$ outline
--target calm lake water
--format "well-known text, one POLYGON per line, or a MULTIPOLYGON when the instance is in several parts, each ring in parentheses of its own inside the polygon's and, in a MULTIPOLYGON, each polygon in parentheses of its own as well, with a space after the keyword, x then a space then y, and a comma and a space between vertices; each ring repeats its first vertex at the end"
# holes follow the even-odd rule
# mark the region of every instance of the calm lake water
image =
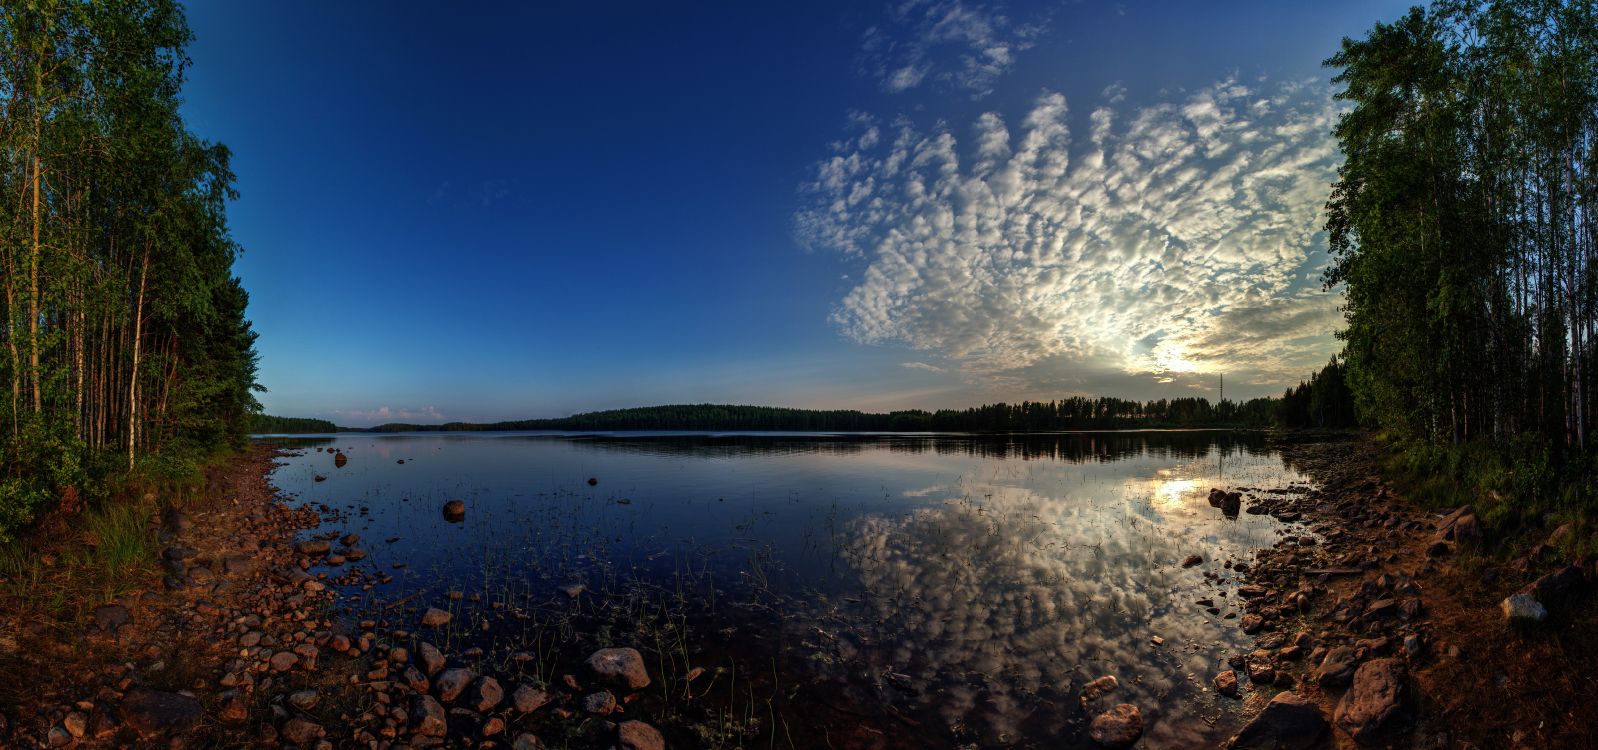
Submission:
POLYGON ((455 612, 455 628, 439 636, 447 648, 483 647, 487 666, 557 683, 594 645, 635 644, 647 653, 656 679, 641 713, 661 717, 676 742, 716 746, 1091 747, 1078 694, 1083 684, 1108 674, 1121 684, 1107 701, 1138 704, 1147 724, 1144 747, 1185 747, 1227 736, 1239 725, 1241 705, 1207 689, 1210 677, 1249 641, 1233 621, 1236 578, 1224 562, 1247 560, 1293 528, 1262 514, 1227 518, 1206 502, 1208 488, 1302 489, 1307 479, 1282 462, 1263 435, 1220 432, 1124 432, 1016 437, 751 434, 344 434, 297 439, 271 480, 291 502, 326 506, 338 516, 311 533, 358 533, 370 555, 358 564, 312 569, 336 577, 353 568, 365 574, 341 583, 355 616, 385 615, 399 627, 415 628, 415 607, 437 606, 455 612), (459 498, 468 506, 462 523, 441 515, 444 502, 459 498), (678 679, 694 666, 710 670, 685 688, 678 679), (560 589, 575 582, 588 589, 574 600, 560 589), (1204 555, 1204 565, 1182 568, 1189 554, 1204 555), (1213 598, 1219 616, 1194 602, 1213 598), (349 460, 336 468, 334 448, 349 460))

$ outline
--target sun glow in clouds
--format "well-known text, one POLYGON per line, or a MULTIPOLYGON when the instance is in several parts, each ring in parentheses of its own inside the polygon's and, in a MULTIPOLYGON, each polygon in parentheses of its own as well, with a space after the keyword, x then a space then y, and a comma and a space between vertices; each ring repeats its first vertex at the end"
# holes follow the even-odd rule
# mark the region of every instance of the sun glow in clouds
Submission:
POLYGON ((1329 134, 1337 116, 1327 85, 1314 83, 1254 83, 1226 80, 1176 100, 1131 109, 1118 86, 1106 90, 1104 101, 1087 116, 1086 134, 1074 133, 1065 96, 1045 92, 1013 126, 993 111, 962 131, 940 122, 927 131, 903 116, 887 122, 858 112, 850 118, 852 130, 804 187, 811 204, 796 216, 797 234, 810 246, 832 248, 866 265, 831 316, 844 335, 863 343, 898 344, 944 356, 967 378, 1036 387, 1047 373, 1092 366, 1104 372, 1145 373, 1172 380, 1177 374, 1220 371, 1247 373, 1259 383, 1284 383, 1322 364, 1336 348, 1336 298, 1318 285, 1326 254, 1320 228, 1322 207, 1340 157, 1329 134))

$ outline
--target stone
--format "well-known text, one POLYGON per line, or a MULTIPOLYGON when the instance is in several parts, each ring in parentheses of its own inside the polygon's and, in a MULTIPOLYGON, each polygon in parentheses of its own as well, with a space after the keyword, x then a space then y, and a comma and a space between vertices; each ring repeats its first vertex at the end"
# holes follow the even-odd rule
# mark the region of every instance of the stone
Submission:
POLYGON ((1102 747, 1109 748, 1124 748, 1132 746, 1141 736, 1143 729, 1143 722, 1140 710, 1136 706, 1129 704, 1119 704, 1109 710, 1100 714, 1092 720, 1089 731, 1090 738, 1102 747))
POLYGON ((1521 592, 1510 596, 1502 601, 1500 607, 1506 622, 1511 625, 1522 625, 1540 623, 1548 617, 1547 609, 1530 594, 1525 592, 1521 592))
POLYGON ((1200 555, 1194 554, 1188 556, 1182 563, 1182 568, 1188 568, 1204 563, 1204 558, 1200 555))
POLYGON ((305 540, 296 544, 295 549, 299 554, 307 556, 319 556, 327 554, 330 550, 331 546, 327 540, 305 540))
POLYGON ((617 728, 617 745, 622 750, 665 750, 665 743, 661 733, 652 726, 640 721, 633 720, 621 722, 617 728))
POLYGON ((1285 691, 1275 696, 1259 714, 1222 746, 1228 750, 1310 750, 1318 745, 1327 728, 1326 720, 1312 702, 1293 691, 1285 691))
POLYGON ((62 725, 73 738, 81 738, 86 734, 88 726, 88 719, 87 715, 80 711, 71 711, 62 720, 62 725))
POLYGON ((588 659, 586 664, 597 680, 604 684, 618 687, 631 691, 642 689, 651 683, 641 653, 632 648, 606 648, 594 652, 588 659))
POLYGON ((1245 659, 1245 670, 1249 677, 1251 682, 1258 685, 1269 685, 1275 682, 1277 676, 1272 655, 1269 651, 1261 650, 1256 650, 1245 659))
POLYGON ((309 747, 313 746, 326 735, 326 731, 320 724, 303 717, 293 717, 284 723, 280 731, 281 737, 296 745, 303 747, 309 747))
POLYGON ((98 606, 93 612, 93 618, 97 626, 102 631, 114 635, 118 629, 131 621, 131 614, 126 606, 114 603, 98 606))
POLYGON ((1106 675, 1096 679, 1084 685, 1080 692, 1080 702, 1084 709, 1088 708, 1091 703, 1100 697, 1117 689, 1119 685, 1117 679, 1113 676, 1106 675))
POLYGON ((1348 646, 1338 646, 1328 650, 1314 674, 1315 682, 1324 687, 1339 687, 1348 685, 1352 680, 1358 663, 1356 650, 1348 646))
POLYGON ((315 708, 319 701, 320 696, 317 691, 308 689, 295 692, 290 694, 287 698, 287 702, 295 708, 299 710, 308 712, 315 708))
POLYGON ((617 702, 614 695, 608 691, 600 691, 584 697, 582 704, 583 710, 588 713, 601 716, 608 715, 616 709, 617 702))
POLYGON ((505 731, 505 724, 499 717, 489 717, 480 728, 479 732, 481 736, 486 737, 496 736, 505 731))
POLYGON ((249 713, 249 704, 245 699, 242 692, 238 690, 227 690, 220 695, 221 700, 219 717, 224 723, 237 724, 242 723, 248 719, 249 713))
POLYGON ((524 732, 517 735, 514 739, 511 745, 512 750, 541 750, 544 746, 534 734, 524 732))
POLYGON ((204 713, 203 707, 198 700, 182 694, 141 688, 127 692, 120 709, 123 723, 147 740, 167 731, 180 732, 192 726, 204 713))
POLYGON ((447 520, 453 522, 458 522, 463 520, 466 512, 466 507, 464 501, 459 499, 452 499, 445 503, 442 510, 443 517, 447 520))
POLYGON ((1337 725, 1357 741, 1367 741, 1387 725, 1400 710, 1404 680, 1403 662, 1395 658, 1380 658, 1367 661, 1356 670, 1352 688, 1338 704, 1334 719, 1337 725))
POLYGON ((1245 634, 1252 634, 1257 632, 1263 628, 1264 621, 1261 616, 1253 614, 1245 614, 1240 621, 1241 628, 1245 634))
POLYGON ((485 713, 499 706, 504 697, 503 689, 494 677, 485 676, 478 679, 473 685, 467 699, 468 706, 481 713, 485 713))
POLYGON ((443 737, 448 732, 447 715, 441 704, 430 695, 420 694, 412 702, 412 707, 409 715, 412 731, 416 734, 426 737, 443 737))
POLYGON ((435 608, 429 607, 424 613, 421 619, 421 627, 436 628, 441 627, 447 624, 451 621, 452 617, 449 612, 435 608))
POLYGON ((438 698, 445 703, 450 703, 456 700, 474 680, 475 674, 468 668, 453 668, 444 671, 435 682, 438 698))
POLYGON ((1218 693, 1225 696, 1235 698, 1240 697, 1240 692, 1235 671, 1229 669, 1218 673, 1213 679, 1213 683, 1218 693))
POLYGON ((435 676, 444 668, 446 661, 441 651, 435 646, 427 642, 420 642, 417 647, 416 654, 424 674, 429 677, 435 676))
POLYGON ((404 683, 414 691, 418 693, 425 693, 429 692, 431 684, 427 676, 414 666, 407 666, 402 674, 402 679, 404 683))
POLYGON ((297 654, 287 651, 281 651, 274 654, 270 657, 269 663, 272 670, 278 672, 286 672, 293 669, 298 662, 300 658, 297 654))
POLYGON ((512 696, 512 702, 516 711, 523 714, 530 713, 550 703, 554 698, 548 691, 528 685, 521 685, 514 692, 512 696))
POLYGON ((1547 602, 1568 596, 1582 586, 1585 582, 1585 574, 1582 568, 1576 565, 1569 565, 1559 570, 1549 573, 1539 578, 1522 591, 1530 594, 1540 602, 1547 602))

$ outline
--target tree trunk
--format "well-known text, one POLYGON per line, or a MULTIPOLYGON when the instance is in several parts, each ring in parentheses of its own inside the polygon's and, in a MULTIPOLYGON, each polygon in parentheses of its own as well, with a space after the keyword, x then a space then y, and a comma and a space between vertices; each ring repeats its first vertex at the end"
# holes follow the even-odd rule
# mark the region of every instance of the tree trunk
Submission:
POLYGON ((129 389, 129 403, 127 444, 128 456, 128 468, 131 473, 134 467, 136 436, 136 423, 138 408, 138 393, 137 382, 140 359, 140 339, 142 332, 142 310, 146 286, 149 257, 149 251, 147 246, 141 269, 139 289, 137 298, 133 339, 132 364, 129 389))

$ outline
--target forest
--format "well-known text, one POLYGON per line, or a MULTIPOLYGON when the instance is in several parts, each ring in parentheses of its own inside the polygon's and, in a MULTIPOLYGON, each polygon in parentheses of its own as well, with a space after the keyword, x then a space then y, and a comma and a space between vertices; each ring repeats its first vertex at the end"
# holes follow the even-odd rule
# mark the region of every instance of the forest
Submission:
POLYGON ((1226 399, 1214 405, 1208 399, 1191 397, 1142 402, 1110 397, 1073 397, 1046 402, 996 403, 960 410, 908 410, 885 413, 711 404, 654 406, 583 413, 563 418, 519 420, 490 423, 455 422, 436 425, 393 423, 370 428, 374 432, 425 431, 603 430, 885 431, 889 432, 930 431, 1015 432, 1096 429, 1195 427, 1271 427, 1276 407, 1275 399, 1255 399, 1239 404, 1226 399))
POLYGON ((1384 432, 1402 447, 1416 472, 1448 474, 1468 490, 1515 498, 1488 513, 1509 516, 1588 506, 1593 495, 1593 424, 1598 408, 1598 221, 1598 4, 1512 0, 1484 3, 1446 0, 1375 27, 1364 39, 1348 40, 1329 61, 1348 107, 1334 131, 1346 159, 1328 202, 1326 222, 1333 259, 1325 282, 1346 292, 1345 370, 1361 421, 1384 432))
POLYGON ((240 250, 230 236, 225 214, 234 181, 228 148, 199 139, 187 129, 178 109, 191 32, 176 1, 86 2, 48 0, 0 4, 0 166, 0 425, 0 540, 43 508, 101 499, 134 480, 177 481, 193 476, 208 456, 241 444, 255 403, 255 334, 245 316, 247 296, 231 268, 240 250))

